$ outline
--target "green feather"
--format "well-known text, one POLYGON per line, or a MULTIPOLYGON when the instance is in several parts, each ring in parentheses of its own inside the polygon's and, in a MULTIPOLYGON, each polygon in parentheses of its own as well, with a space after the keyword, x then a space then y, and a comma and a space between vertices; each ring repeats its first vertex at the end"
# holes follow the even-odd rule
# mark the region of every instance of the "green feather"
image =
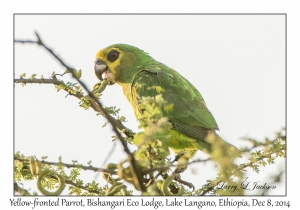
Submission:
MULTIPOLYGON (((169 146, 178 152, 181 150, 188 151, 203 150, 208 153, 211 152, 211 144, 205 141, 207 134, 219 129, 215 119, 207 107, 203 98, 198 90, 186 79, 173 69, 157 61, 141 50, 133 46, 122 44, 118 44, 107 47, 96 55, 105 55, 111 49, 116 49, 123 53, 118 66, 114 68, 116 82, 122 86, 125 95, 131 104, 137 118, 141 117, 142 111, 139 107, 139 100, 143 97, 152 97, 161 94, 168 103, 163 110, 163 115, 169 119, 173 127, 172 142, 169 146)), ((113 64, 107 63, 109 68, 113 67, 113 64)), ((230 144, 224 141, 226 145, 231 146, 230 144)))

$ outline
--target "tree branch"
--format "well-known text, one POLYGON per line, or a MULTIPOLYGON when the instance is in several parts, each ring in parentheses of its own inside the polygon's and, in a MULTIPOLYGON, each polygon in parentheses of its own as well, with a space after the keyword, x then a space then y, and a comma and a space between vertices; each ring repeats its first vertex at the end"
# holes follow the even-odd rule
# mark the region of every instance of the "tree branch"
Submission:
MULTIPOLYGON (((100 102, 81 80, 79 80, 76 76, 73 71, 70 71, 73 77, 83 88, 88 94, 89 97, 95 101, 95 103, 99 106, 99 110, 107 120, 111 123, 113 131, 115 132, 120 141, 124 148, 124 150, 127 154, 128 156, 128 160, 131 164, 133 169, 132 172, 134 180, 135 186, 139 186, 142 192, 146 192, 146 188, 143 183, 143 178, 140 171, 138 170, 136 161, 133 154, 130 151, 127 145, 127 143, 119 131, 114 121, 114 118, 109 115, 100 102)), ((43 47, 54 57, 61 63, 61 65, 68 69, 72 70, 73 68, 69 66, 61 59, 48 47, 44 44, 39 35, 36 31, 35 34, 37 37, 38 41, 33 41, 29 40, 25 41, 19 40, 15 40, 15 42, 26 43, 31 43, 40 45, 43 47)))
POLYGON ((32 84, 52 84, 57 85, 64 84, 61 81, 56 79, 57 78, 49 79, 25 79, 21 78, 23 79, 14 79, 14 83, 22 83, 29 84, 27 83, 32 84))
POLYGON ((258 142, 255 140, 251 138, 245 137, 240 138, 243 140, 245 140, 253 144, 253 146, 249 148, 245 148, 240 150, 243 152, 249 152, 254 149, 258 147, 265 146, 267 146, 274 142, 278 139, 280 138, 282 139, 286 137, 284 136, 280 135, 282 136, 280 136, 275 139, 271 141, 270 140, 263 142, 258 142))
MULTIPOLYGON (((183 164, 171 164, 163 166, 155 167, 149 169, 143 170, 144 175, 145 174, 155 171, 162 171, 170 169, 172 167, 181 167, 186 166, 186 163, 181 163, 183 164)), ((209 158, 202 160, 195 160, 188 163, 188 165, 190 165, 196 163, 206 162, 212 160, 209 158)))
MULTIPOLYGON (((75 95, 73 92, 69 91, 69 88, 65 87, 65 85, 63 81, 59 80, 54 76, 52 79, 23 79, 25 78, 19 79, 14 79, 15 84, 16 83, 33 84, 45 84, 62 85, 64 86, 63 90, 65 90, 70 95, 74 96, 80 100, 81 100, 82 97, 86 97, 83 94, 77 91, 76 90, 75 95)), ((128 138, 132 138, 134 137, 134 133, 128 128, 125 126, 118 120, 111 116, 111 122, 121 131, 125 131, 123 132, 128 138)), ((91 107, 97 112, 102 113, 101 110, 101 109, 98 104, 94 101, 91 100, 91 107)), ((103 114, 101 115, 105 117, 103 114)))
MULTIPOLYGON (((54 165, 59 165, 59 164, 63 165, 68 168, 74 168, 79 167, 84 170, 89 170, 97 172, 103 172, 108 173, 116 176, 117 172, 113 170, 100 168, 91 166, 86 166, 80 165, 70 164, 59 162, 52 162, 41 160, 40 162, 44 164, 51 165, 56 166, 54 165)), ((27 159, 23 159, 15 157, 14 156, 14 160, 19 160, 21 162, 29 162, 29 160, 27 159)))

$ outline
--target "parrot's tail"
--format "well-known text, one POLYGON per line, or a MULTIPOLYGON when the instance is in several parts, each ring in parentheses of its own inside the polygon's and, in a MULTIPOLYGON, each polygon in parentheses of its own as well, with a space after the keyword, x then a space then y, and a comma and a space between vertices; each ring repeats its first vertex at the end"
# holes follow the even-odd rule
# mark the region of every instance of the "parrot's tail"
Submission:
POLYGON ((242 157, 242 154, 240 150, 233 145, 227 142, 220 137, 214 130, 211 130, 207 132, 207 135, 203 141, 197 141, 198 146, 199 150, 203 151, 204 152, 209 155, 210 155, 213 153, 218 153, 220 157, 222 155, 225 156, 231 156, 232 158, 241 157, 242 157))
POLYGON ((213 132, 212 132, 207 135, 206 140, 209 142, 213 141, 212 146, 212 150, 217 150, 222 151, 221 155, 229 156, 233 158, 240 157, 242 157, 242 154, 240 150, 233 145, 227 142, 220 137, 217 133, 213 132))
MULTIPOLYGON (((191 146, 188 148, 176 148, 175 153, 178 160, 178 166, 173 173, 181 173, 185 171, 188 166, 189 159, 193 157, 195 153, 199 150, 211 156, 211 159, 219 164, 221 167, 226 165, 233 160, 238 157, 242 157, 242 152, 234 146, 221 138, 214 130, 210 130, 207 135, 203 141, 199 140, 195 141, 194 139, 190 141, 190 138, 185 136, 186 140, 185 138, 183 142, 183 139, 181 135, 181 146, 185 143, 187 146, 187 141, 191 146)), ((170 146, 174 151, 174 143, 170 146)))

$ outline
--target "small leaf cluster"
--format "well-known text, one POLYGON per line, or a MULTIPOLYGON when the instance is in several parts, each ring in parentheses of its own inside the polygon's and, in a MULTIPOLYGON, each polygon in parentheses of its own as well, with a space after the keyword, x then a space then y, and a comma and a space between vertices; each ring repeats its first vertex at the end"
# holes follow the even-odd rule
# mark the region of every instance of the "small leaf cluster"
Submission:
MULTIPOLYGON (((53 174, 56 173, 60 175, 65 179, 67 184, 69 185, 68 190, 68 195, 90 195, 88 196, 97 195, 105 195, 108 186, 101 187, 94 181, 85 184, 79 177, 82 169, 79 164, 75 161, 73 162, 74 166, 70 171, 69 175, 66 173, 64 164, 61 161, 61 157, 59 157, 59 161, 55 165, 51 165, 45 164, 42 160, 41 165, 42 169, 49 169, 54 173, 49 173, 41 182, 43 188, 49 190, 55 190, 58 186, 58 181, 53 174)), ((33 180, 36 178, 31 174, 29 164, 29 158, 17 152, 15 155, 14 175, 14 179, 16 184, 22 184, 22 181, 33 180)), ((44 156, 44 161, 46 159, 44 156)))
MULTIPOLYGON (((274 140, 270 140, 266 138, 264 142, 259 142, 253 139, 244 139, 249 141, 253 145, 249 148, 243 148, 243 155, 247 155, 247 153, 250 153, 247 163, 243 163, 236 165, 232 161, 228 161, 229 165, 226 166, 231 166, 235 165, 235 167, 220 167, 219 172, 217 176, 214 180, 207 180, 207 183, 205 184, 199 189, 189 193, 186 195, 244 195, 245 191, 241 188, 237 188, 233 193, 232 189, 220 189, 220 182, 224 182, 224 185, 229 185, 227 186, 236 185, 241 186, 241 182, 244 178, 245 174, 247 168, 251 168, 255 172, 259 173, 261 167, 265 167, 271 164, 275 164, 275 160, 280 157, 285 159, 286 155, 286 137, 284 133, 285 129, 281 130, 283 131, 278 132, 274 140), (257 148, 263 148, 258 150, 257 148)), ((269 180, 274 180, 274 183, 280 182, 283 171, 278 172, 280 173, 271 176, 269 180)), ((262 192, 263 195, 266 192, 262 192)))
POLYGON ((166 117, 163 117, 162 109, 167 103, 162 97, 162 95, 158 95, 155 97, 143 97, 140 102, 139 108, 143 110, 141 118, 139 118, 140 126, 144 131, 136 134, 134 138, 133 142, 138 148, 135 152, 135 156, 138 160, 140 165, 146 168, 150 168, 165 165, 168 161, 167 157, 171 154, 167 146, 167 142, 169 142, 171 137, 170 134, 171 124, 166 117))

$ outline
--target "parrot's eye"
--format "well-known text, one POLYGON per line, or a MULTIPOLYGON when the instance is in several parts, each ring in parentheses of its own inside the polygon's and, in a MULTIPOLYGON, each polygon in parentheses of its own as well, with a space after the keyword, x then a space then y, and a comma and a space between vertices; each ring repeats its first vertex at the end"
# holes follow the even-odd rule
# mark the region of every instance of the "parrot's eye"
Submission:
POLYGON ((116 50, 112 50, 108 53, 107 58, 108 60, 112 62, 118 59, 119 55, 119 52, 116 50))

